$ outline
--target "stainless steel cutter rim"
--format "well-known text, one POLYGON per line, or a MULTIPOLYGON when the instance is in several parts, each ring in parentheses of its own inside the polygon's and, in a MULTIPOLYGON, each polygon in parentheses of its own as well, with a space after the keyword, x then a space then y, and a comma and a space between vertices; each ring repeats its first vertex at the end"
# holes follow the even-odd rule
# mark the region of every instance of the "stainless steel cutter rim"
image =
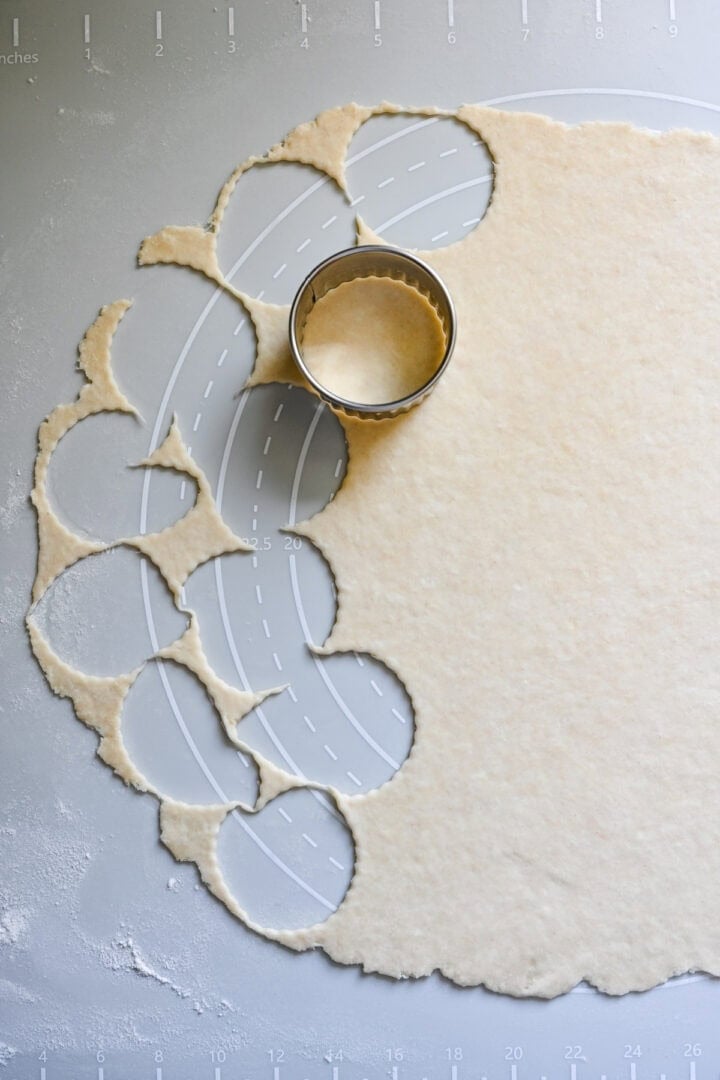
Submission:
POLYGON ((419 404, 433 389, 446 370, 453 353, 456 337, 456 317, 454 304, 445 283, 433 269, 421 259, 405 250, 384 245, 358 245, 335 253, 318 264, 304 279, 297 291, 290 309, 289 328, 289 340, 294 362, 306 380, 324 401, 332 407, 351 416, 379 419, 395 416, 419 404), (308 313, 316 301, 332 289, 328 289, 319 296, 315 295, 314 283, 322 273, 337 263, 367 261, 367 257, 376 255, 381 260, 389 257, 426 278, 431 288, 424 290, 415 281, 400 274, 369 270, 363 273, 350 274, 337 284, 372 276, 389 277, 395 280, 403 280, 429 299, 441 319, 445 336, 445 350, 440 363, 430 379, 406 396, 389 402, 371 403, 352 401, 332 392, 312 374, 302 355, 301 332, 307 320, 307 313, 301 327, 298 325, 301 305, 311 291, 312 299, 308 313))

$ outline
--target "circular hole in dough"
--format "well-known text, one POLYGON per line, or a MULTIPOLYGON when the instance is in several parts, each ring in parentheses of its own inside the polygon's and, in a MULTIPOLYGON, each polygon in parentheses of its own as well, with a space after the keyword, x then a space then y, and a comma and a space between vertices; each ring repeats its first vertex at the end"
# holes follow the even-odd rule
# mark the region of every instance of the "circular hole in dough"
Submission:
MULTIPOLYGON (((147 455, 147 430, 133 417, 115 413, 101 413, 84 418, 63 436, 51 458, 48 473, 48 494, 53 508, 62 522, 78 534, 110 542, 137 533, 145 469, 130 467, 147 455)), ((181 478, 168 471, 156 469, 153 473, 153 516, 151 531, 158 531, 182 517, 194 500, 196 483, 186 476, 185 502, 178 499, 181 478)))
POLYGON ((341 903, 348 889, 354 870, 354 846, 350 832, 331 799, 324 794, 306 789, 287 792, 274 799, 258 814, 235 811, 224 820, 218 839, 218 858, 225 881, 239 905, 256 925, 279 930, 293 930, 325 921, 341 903))
POLYGON ((255 164, 240 176, 222 218, 217 243, 219 264, 228 281, 239 290, 274 303, 289 303, 299 284, 315 265, 331 254, 350 245, 354 240, 353 216, 343 195, 332 180, 317 169, 295 163, 280 162, 271 164, 255 164))
POLYGON ((123 741, 133 763, 157 790, 176 801, 206 805, 235 800, 251 805, 255 802, 258 788, 257 768, 249 755, 240 753, 226 736, 219 716, 199 679, 188 670, 172 662, 150 662, 140 674, 130 690, 124 704, 122 720, 123 741))
POLYGON ((167 646, 184 632, 187 620, 176 608, 166 584, 153 564, 129 548, 115 548, 81 559, 56 578, 41 599, 33 616, 36 625, 58 656, 73 667, 89 675, 109 676, 129 672, 141 664, 153 651, 146 615, 146 601, 152 608, 154 628, 160 648, 167 646), (133 627, 134 633, 119 633, 118 627, 133 627))
POLYGON ((401 114, 373 116, 359 129, 350 146, 346 163, 348 185, 354 210, 373 231, 394 246, 429 250, 460 241, 479 224, 490 202, 493 186, 493 163, 486 146, 468 126, 453 118, 401 114))
MULTIPOLYGON (((261 707, 265 718, 304 775, 314 782, 325 784, 351 796, 378 788, 390 781, 409 756, 414 736, 414 711, 406 689, 391 669, 366 653, 338 653, 314 659, 305 648, 292 680, 297 702, 286 693, 267 699, 261 707)), ((287 765, 275 748, 268 744, 254 714, 241 723, 239 731, 245 741, 283 767, 287 765)))
POLYGON ((243 404, 241 421, 231 426, 221 446, 221 453, 227 457, 219 506, 224 519, 234 532, 257 549, 258 558, 265 558, 270 550, 277 554, 283 551, 285 560, 293 548, 292 541, 283 537, 277 530, 313 516, 330 501, 340 485, 345 470, 346 448, 344 431, 336 417, 318 403, 317 397, 298 387, 273 383, 252 388, 243 404), (258 488, 258 468, 262 468, 262 479, 258 488))

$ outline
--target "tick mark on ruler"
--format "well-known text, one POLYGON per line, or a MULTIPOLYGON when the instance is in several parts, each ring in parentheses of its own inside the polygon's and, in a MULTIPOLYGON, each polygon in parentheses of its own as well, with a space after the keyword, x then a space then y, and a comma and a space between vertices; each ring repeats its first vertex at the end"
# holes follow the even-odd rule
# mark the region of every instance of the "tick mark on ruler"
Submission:
POLYGON ((277 280, 280 277, 287 267, 287 263, 284 263, 274 271, 272 275, 273 280, 277 280))
POLYGON ((90 44, 91 37, 90 34, 90 17, 89 13, 84 15, 83 30, 83 38, 85 45, 90 44))
POLYGON ((14 48, 19 47, 20 41, 20 23, 19 18, 15 17, 12 21, 12 43, 14 48))
POLYGON ((338 761, 338 756, 332 749, 328 744, 324 744, 323 748, 330 758, 334 761, 338 761))
POLYGON ((228 36, 232 38, 235 33, 235 10, 233 6, 228 7, 228 36))
POLYGON ((407 167, 407 172, 413 172, 425 166, 427 162, 421 161, 407 167))
POLYGON ((380 0, 374 0, 374 29, 379 32, 381 28, 381 7, 380 0))
POLYGON ((324 230, 326 229, 337 220, 337 215, 333 215, 326 221, 322 224, 321 228, 324 230))
POLYGON ((329 862, 339 870, 344 871, 344 866, 332 856, 329 856, 329 862))
POLYGON ((308 25, 307 6, 303 2, 300 6, 300 25, 302 34, 307 34, 308 29, 308 25))
POLYGON ((454 0, 448 0, 447 5, 447 17, 448 27, 453 28, 455 24, 454 11, 454 0))
POLYGON ((669 0, 669 15, 670 21, 674 23, 676 20, 676 0, 669 0))
POLYGON ((394 182, 395 178, 391 176, 386 178, 377 184, 377 189, 382 189, 390 184, 394 182))
POLYGON ((278 407, 274 415, 274 422, 277 422, 279 419, 284 407, 285 406, 281 403, 278 407))
POLYGON ((595 0, 595 19, 598 24, 602 23, 603 14, 602 13, 602 0, 595 0))
POLYGON ((292 823, 292 819, 282 806, 277 808, 279 814, 289 823, 292 823))
POLYGON ((521 0, 521 22, 523 26, 528 26, 528 0, 521 0))
POLYGON ((274 664, 279 672, 283 670, 281 662, 277 653, 273 652, 272 656, 274 664))
POLYGON ((203 395, 204 399, 208 398, 212 390, 214 384, 213 380, 209 380, 207 384, 203 395))
POLYGON ((155 36, 157 42, 162 40, 162 10, 156 10, 155 15, 155 36))

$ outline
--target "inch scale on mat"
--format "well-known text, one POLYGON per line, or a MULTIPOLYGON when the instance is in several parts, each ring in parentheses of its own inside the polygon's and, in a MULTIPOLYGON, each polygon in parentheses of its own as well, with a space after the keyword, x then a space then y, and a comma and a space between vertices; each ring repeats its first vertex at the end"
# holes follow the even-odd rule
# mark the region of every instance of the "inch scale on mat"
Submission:
MULTIPOLYGON (((113 27, 102 10, 78 10, 77 16, 66 13, 55 28, 64 37, 63 48, 69 46, 87 62, 93 60, 96 50, 104 56, 118 48, 136 44, 138 36, 146 38, 149 54, 158 60, 171 58, 179 38, 185 41, 185 27, 193 23, 192 41, 196 46, 204 41, 239 59, 253 44, 252 14, 235 3, 218 8, 198 9, 189 21, 187 13, 168 7, 138 6, 132 19, 113 27)), ((611 49, 613 40, 631 35, 635 49, 662 33, 672 39, 682 38, 684 22, 698 23, 697 12, 680 0, 651 0, 631 6, 611 4, 609 0, 579 0, 571 16, 563 15, 563 21, 536 0, 519 0, 506 6, 502 20, 492 25, 492 31, 512 35, 512 40, 530 49, 537 39, 554 30, 575 31, 574 49, 578 50, 602 42, 611 49)), ((417 22, 411 10, 388 0, 363 0, 354 11, 355 44, 375 49, 404 47, 410 25, 406 20, 417 22)), ((308 52, 337 31, 332 11, 308 0, 301 2, 288 1, 276 28, 289 47, 299 47, 308 52)), ((484 40, 488 29, 480 11, 467 10, 452 0, 436 0, 436 10, 425 17, 425 32, 437 46, 452 46, 484 40)), ((38 37, 44 30, 42 13, 35 12, 29 15, 13 14, 5 18, 4 42, 0 43, 0 66, 25 66, 43 61, 45 55, 35 52, 38 37)), ((452 49, 444 53, 448 62, 452 61, 452 49)), ((18 0, 17 11, 27 6, 18 0)))

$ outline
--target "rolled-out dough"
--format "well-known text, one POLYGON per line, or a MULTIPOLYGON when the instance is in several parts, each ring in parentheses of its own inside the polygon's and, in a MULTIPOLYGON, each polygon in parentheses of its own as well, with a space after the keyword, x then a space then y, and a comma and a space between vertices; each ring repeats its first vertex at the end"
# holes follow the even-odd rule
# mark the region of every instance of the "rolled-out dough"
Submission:
POLYGON ((435 309, 419 291, 404 282, 386 277, 368 277, 342 283, 319 299, 309 313, 301 337, 303 359, 311 373, 325 388, 349 401, 371 404, 384 404, 402 399, 425 385, 437 371, 445 352, 445 337, 441 321, 435 309))
MULTIPOLYGON (((390 665, 407 687, 415 709, 416 737, 411 756, 391 782, 366 796, 333 795, 353 834, 357 855, 354 880, 342 905, 325 923, 302 931, 262 930, 297 950, 319 945, 337 961, 398 977, 439 971, 460 984, 479 984, 517 995, 556 995, 583 979, 613 994, 642 989, 690 969, 720 973, 720 926, 715 895, 720 888, 720 562, 720 306, 716 289, 720 263, 720 141, 685 131, 657 134, 614 123, 568 127, 537 116, 471 106, 453 113, 488 144, 495 166, 494 196, 483 222, 462 242, 424 255, 448 284, 458 311, 459 334, 454 361, 430 398, 410 413, 380 422, 343 418, 351 459, 346 481, 332 504, 301 529, 328 557, 338 584, 338 618, 323 651, 363 649, 390 665)), ((223 190, 207 230, 173 228, 144 241, 141 262, 174 262, 201 270, 247 305, 258 334, 258 360, 251 381, 298 380, 287 351, 287 309, 263 304, 228 286, 217 263, 215 239, 238 175, 261 158, 239 167, 223 190)), ((162 837, 179 859, 195 860, 206 883, 238 917, 247 919, 227 890, 216 857, 216 836, 227 807, 189 808, 164 800, 162 837)), ((309 161, 344 184, 343 157, 352 134, 374 110, 348 105, 298 129, 265 159, 309 161)), ((40 592, 69 559, 41 520, 40 592)))

